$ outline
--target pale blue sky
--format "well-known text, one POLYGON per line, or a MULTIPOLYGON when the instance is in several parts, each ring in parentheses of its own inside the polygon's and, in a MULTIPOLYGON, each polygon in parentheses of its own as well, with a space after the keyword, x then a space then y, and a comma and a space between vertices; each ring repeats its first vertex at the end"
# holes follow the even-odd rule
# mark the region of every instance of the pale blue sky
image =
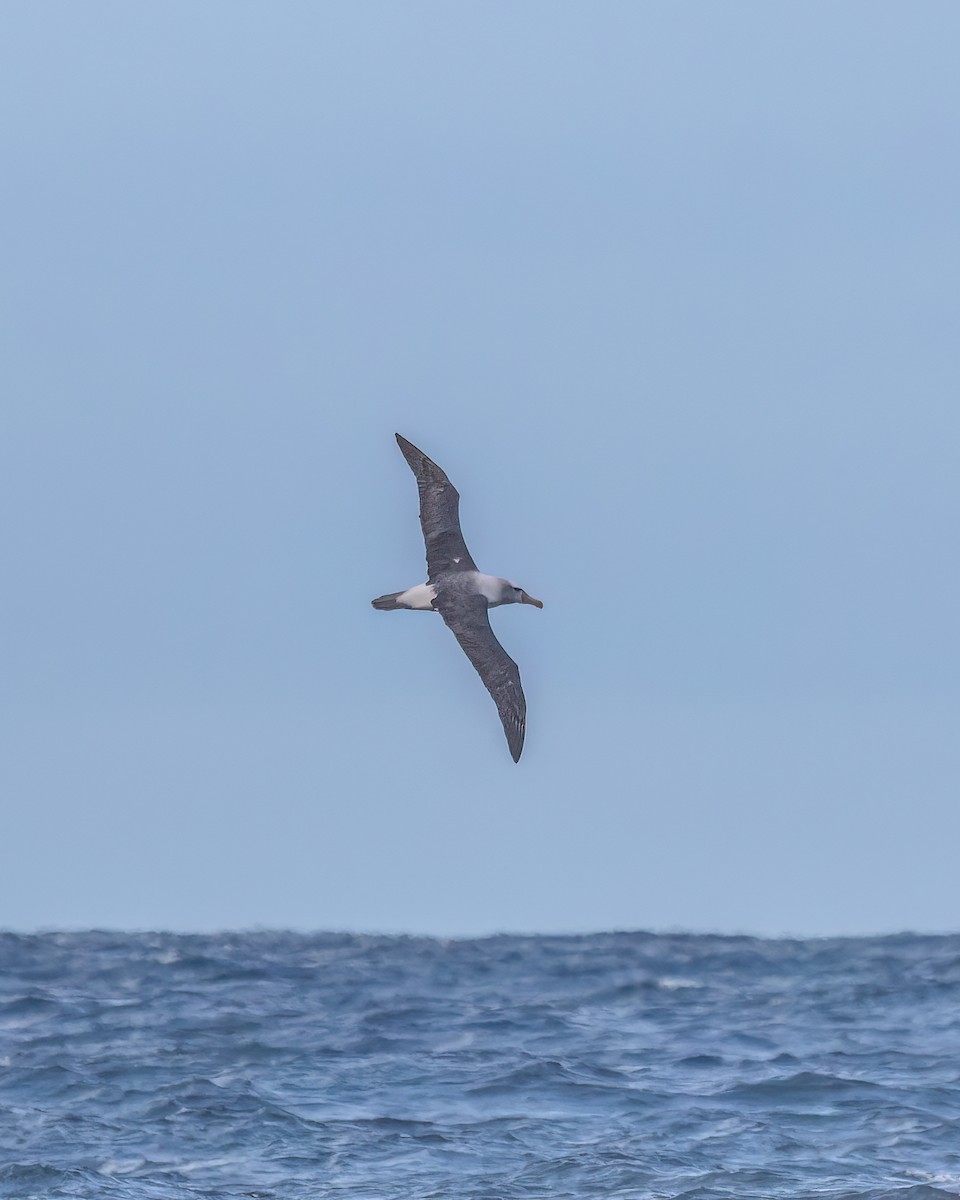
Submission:
POLYGON ((0 10, 3 221, 0 470, 4 546, 0 926, 222 928, 254 925, 449 933, 642 927, 816 933, 960 929, 960 662, 958 281, 960 277, 960 8, 954 3, 562 3, 10 2, 0 10), (491 701, 438 618, 373 612, 369 598, 424 578, 414 482, 392 438, 398 429, 438 461, 461 490, 465 535, 481 568, 515 578, 547 606, 498 610, 493 625, 521 667, 530 707, 526 751, 513 766, 491 701))

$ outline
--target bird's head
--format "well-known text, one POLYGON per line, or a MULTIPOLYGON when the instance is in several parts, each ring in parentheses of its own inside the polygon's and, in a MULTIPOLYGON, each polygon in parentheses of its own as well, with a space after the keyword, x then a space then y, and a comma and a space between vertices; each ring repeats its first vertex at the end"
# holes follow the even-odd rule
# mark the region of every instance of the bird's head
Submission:
POLYGON ((511 581, 504 580, 504 597, 502 603, 520 603, 533 605, 539 609, 543 609, 543 602, 531 596, 523 589, 511 581))

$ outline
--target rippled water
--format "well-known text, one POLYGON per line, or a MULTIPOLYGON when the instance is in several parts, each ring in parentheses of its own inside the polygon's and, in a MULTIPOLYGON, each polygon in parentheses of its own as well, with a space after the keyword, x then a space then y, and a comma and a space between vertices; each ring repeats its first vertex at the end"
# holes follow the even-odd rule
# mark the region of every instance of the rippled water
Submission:
POLYGON ((960 1195, 960 937, 797 941, 634 934, 463 940, 264 933, 208 936, 88 933, 0 936, 0 1195, 7 1197, 355 1197, 386 1198, 638 1197, 934 1197, 960 1195))

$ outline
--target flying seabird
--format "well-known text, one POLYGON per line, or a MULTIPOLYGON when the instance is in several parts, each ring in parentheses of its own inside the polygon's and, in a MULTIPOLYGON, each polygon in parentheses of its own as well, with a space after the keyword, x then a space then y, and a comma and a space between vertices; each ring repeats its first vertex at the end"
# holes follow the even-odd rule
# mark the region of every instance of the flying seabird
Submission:
POLYGON ((416 477, 420 499, 420 517, 426 549, 428 582, 372 600, 373 607, 379 610, 407 609, 439 612, 482 679, 497 707, 514 762, 519 761, 524 741, 526 706, 517 666, 500 645, 491 628, 487 609, 504 604, 525 603, 542 609, 543 603, 509 580, 479 572, 465 544, 459 521, 459 494, 441 469, 403 436, 395 434, 398 445, 416 477))

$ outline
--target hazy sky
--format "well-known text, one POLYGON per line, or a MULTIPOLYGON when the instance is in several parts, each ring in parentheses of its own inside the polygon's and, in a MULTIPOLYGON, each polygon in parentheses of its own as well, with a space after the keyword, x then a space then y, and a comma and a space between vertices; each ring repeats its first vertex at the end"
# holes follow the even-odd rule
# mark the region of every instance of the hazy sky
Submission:
POLYGON ((960 564, 960 71, 960 7, 954 2, 585 2, 45 2, 8 0, 0 9, 2 160, 0 519, 3 523, 0 927, 296 927, 454 933, 635 928, 817 933, 960 929, 960 564), (513 765, 492 703, 439 617, 373 612, 369 599, 424 579, 415 483, 392 438, 398 429, 438 461, 461 491, 464 531, 480 568, 514 578, 546 604, 495 611, 494 628, 521 667, 529 705, 526 751, 513 765))

